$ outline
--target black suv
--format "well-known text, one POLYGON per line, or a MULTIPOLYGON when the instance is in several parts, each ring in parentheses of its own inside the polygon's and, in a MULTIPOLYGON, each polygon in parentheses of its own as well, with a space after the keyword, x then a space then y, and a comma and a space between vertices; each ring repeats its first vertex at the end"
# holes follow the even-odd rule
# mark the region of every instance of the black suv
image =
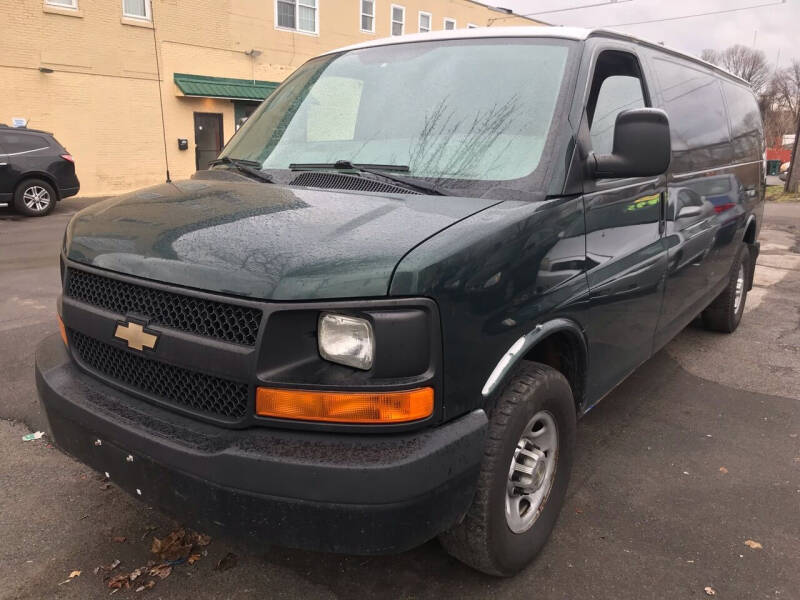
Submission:
POLYGON ((746 82, 697 60, 619 34, 546 27, 444 31, 383 40, 321 56, 298 68, 236 133, 210 171, 92 205, 71 219, 62 248, 61 332, 43 341, 36 358, 38 388, 55 443, 140 498, 188 521, 254 536, 264 544, 364 554, 399 552, 438 536, 448 552, 484 572, 509 576, 524 567, 545 543, 563 504, 575 451, 576 420, 699 315, 710 330, 732 333, 742 318, 759 246, 764 194, 763 128, 756 98, 746 82))
POLYGON ((64 198, 76 195, 81 187, 75 172, 74 159, 64 147, 48 132, 23 128, 13 128, 0 124, 0 205, 13 204, 17 211, 27 216, 43 216, 48 214, 55 208, 55 202, 64 198))

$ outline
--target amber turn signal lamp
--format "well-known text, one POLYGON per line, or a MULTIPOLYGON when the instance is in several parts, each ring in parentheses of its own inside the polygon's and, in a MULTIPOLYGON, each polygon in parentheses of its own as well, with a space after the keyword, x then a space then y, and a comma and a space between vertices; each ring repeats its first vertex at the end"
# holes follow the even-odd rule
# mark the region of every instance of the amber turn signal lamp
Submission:
POLYGON ((261 416, 288 419, 342 423, 379 424, 408 422, 426 418, 433 413, 434 390, 429 387, 403 391, 377 392, 331 392, 266 388, 260 386, 257 390, 256 403, 256 413, 261 416))
POLYGON ((57 315, 57 318, 61 337, 66 347, 67 345, 68 347, 68 341, 66 332, 64 324, 62 319, 60 315, 57 315))

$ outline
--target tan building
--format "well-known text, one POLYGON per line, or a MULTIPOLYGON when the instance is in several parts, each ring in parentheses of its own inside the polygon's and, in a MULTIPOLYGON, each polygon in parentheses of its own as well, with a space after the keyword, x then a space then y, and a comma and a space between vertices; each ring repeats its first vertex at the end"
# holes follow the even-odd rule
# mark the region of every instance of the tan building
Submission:
POLYGON ((212 158, 236 130, 236 125, 291 72, 309 58, 329 50, 378 37, 431 30, 452 29, 492 25, 535 25, 540 23, 470 0, 151 0, 18 0, 0 2, 0 123, 12 124, 12 119, 26 119, 29 127, 52 131, 75 157, 83 195, 113 194, 164 181, 168 164, 172 179, 186 178, 212 158))

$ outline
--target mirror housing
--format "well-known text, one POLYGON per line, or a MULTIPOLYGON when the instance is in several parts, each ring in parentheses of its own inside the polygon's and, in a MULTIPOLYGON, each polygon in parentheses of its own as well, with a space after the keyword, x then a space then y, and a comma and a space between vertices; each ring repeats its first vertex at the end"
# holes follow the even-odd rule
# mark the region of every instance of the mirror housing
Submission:
POLYGON ((614 129, 613 152, 608 155, 589 154, 588 161, 590 174, 594 179, 605 178, 641 177, 662 175, 669 166, 671 155, 671 143, 668 117, 662 109, 642 108, 623 111, 617 115, 614 129))
POLYGON ((701 206, 691 205, 681 207, 676 218, 679 219, 702 216, 703 212, 703 208, 701 206))

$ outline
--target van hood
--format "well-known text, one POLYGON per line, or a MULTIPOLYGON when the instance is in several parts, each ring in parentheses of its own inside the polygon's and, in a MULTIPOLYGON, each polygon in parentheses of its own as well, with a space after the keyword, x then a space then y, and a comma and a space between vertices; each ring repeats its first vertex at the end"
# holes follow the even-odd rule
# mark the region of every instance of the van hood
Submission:
POLYGON ((207 174, 202 178, 155 186, 96 204, 76 214, 67 228, 65 252, 69 260, 125 274, 203 290, 269 300, 307 300, 386 296, 394 268, 409 250, 441 230, 485 208, 497 204, 498 200, 405 194, 385 196, 282 186, 255 182, 228 173, 216 179, 207 174))

